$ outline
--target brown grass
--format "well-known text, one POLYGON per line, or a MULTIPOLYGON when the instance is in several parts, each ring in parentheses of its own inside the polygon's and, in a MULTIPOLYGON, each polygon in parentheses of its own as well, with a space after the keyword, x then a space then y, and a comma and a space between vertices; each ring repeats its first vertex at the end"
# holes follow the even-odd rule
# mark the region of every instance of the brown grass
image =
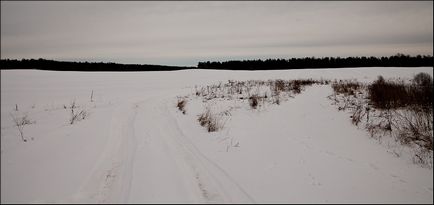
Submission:
POLYGON ((187 114, 186 113, 185 107, 187 103, 186 99, 178 99, 177 106, 177 108, 181 111, 182 111, 183 114, 187 114))
POLYGON ((250 97, 249 100, 249 104, 252 109, 256 109, 259 103, 259 97, 258 95, 254 95, 250 97))
POLYGON ((210 108, 207 108, 204 113, 203 113, 199 116, 198 120, 201 126, 206 127, 208 132, 213 132, 217 131, 222 128, 222 125, 220 124, 216 115, 212 114, 210 108))
POLYGON ((361 87, 361 85, 359 82, 351 81, 344 81, 340 80, 339 82, 335 82, 331 85, 335 93, 339 94, 350 95, 355 95, 356 91, 357 93, 361 87))

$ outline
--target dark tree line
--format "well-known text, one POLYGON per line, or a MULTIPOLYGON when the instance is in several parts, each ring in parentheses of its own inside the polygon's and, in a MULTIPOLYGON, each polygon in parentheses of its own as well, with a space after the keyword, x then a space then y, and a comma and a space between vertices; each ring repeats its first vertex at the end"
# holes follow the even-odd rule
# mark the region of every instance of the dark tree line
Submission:
POLYGON ((344 58, 336 57, 331 57, 317 58, 313 57, 299 58, 283 59, 251 60, 216 62, 198 62, 198 68, 203 69, 218 69, 241 70, 256 70, 279 69, 292 69, 315 68, 331 68, 354 67, 410 67, 433 66, 433 56, 410 56, 408 55, 399 54, 389 57, 350 57, 344 58))
POLYGON ((201 69, 216 69, 239 70, 291 69, 314 68, 331 68, 354 67, 410 67, 433 66, 433 56, 413 56, 399 54, 389 57, 349 57, 345 58, 335 57, 331 57, 317 58, 313 57, 285 59, 249 60, 243 60, 219 62, 199 62, 197 67, 167 66, 163 65, 131 64, 125 64, 97 62, 74 62, 58 61, 42 59, 24 59, 20 60, 10 59, 2 59, 0 69, 36 69, 45 70, 68 71, 165 71, 200 68, 201 69))
POLYGON ((67 71, 167 71, 171 70, 192 69, 196 67, 166 66, 162 65, 156 65, 124 64, 113 63, 95 62, 74 62, 58 61, 42 59, 33 59, 11 60, 9 59, 1 60, 1 69, 35 69, 44 70, 67 71))

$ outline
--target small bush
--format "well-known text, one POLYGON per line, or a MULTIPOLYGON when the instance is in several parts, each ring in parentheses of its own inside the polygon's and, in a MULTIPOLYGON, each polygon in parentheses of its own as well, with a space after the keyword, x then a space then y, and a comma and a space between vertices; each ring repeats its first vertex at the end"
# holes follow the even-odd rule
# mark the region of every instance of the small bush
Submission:
POLYGON ((249 104, 252 109, 256 109, 258 105, 259 96, 258 95, 254 95, 250 97, 249 100, 249 104))
POLYGON ((387 81, 381 76, 369 86, 369 98, 374 106, 378 108, 383 109, 400 108, 408 106, 417 107, 423 107, 426 109, 432 109, 433 91, 433 82, 431 76, 425 73, 420 73, 414 77, 412 84, 405 84, 404 82, 394 81, 387 81))
POLYGON ((430 109, 432 109, 433 95, 433 81, 432 77, 428 74, 424 73, 419 73, 413 78, 413 82, 410 88, 410 95, 412 100, 413 98, 413 103, 412 103, 424 108, 425 110, 430 109))
POLYGON ((71 116, 70 120, 70 124, 72 124, 77 121, 83 120, 88 116, 88 112, 84 110, 82 110, 76 113, 72 113, 71 116))
POLYGON ((211 112, 210 108, 207 108, 206 111, 199 116, 198 120, 201 126, 206 127, 208 132, 213 132, 217 131, 222 128, 222 126, 218 120, 218 118, 213 114, 211 112))
POLYGON ((88 112, 87 111, 83 109, 78 112, 74 109, 79 108, 75 105, 75 101, 73 101, 70 106, 71 113, 69 122, 71 125, 75 123, 77 121, 83 120, 84 119, 88 116, 88 112))
POLYGON ((379 76, 378 79, 371 84, 368 89, 369 93, 369 98, 371 102, 376 108, 385 109, 397 108, 406 106, 410 99, 408 93, 404 84, 390 81, 386 81, 382 76, 379 76))
POLYGON ((322 85, 326 85, 330 84, 330 80, 320 79, 318 83, 322 85))
POLYGON ((291 88, 295 94, 300 94, 301 92, 301 82, 299 80, 295 80, 292 82, 292 86, 291 88))
POLYGON ((433 83, 433 79, 432 78, 429 74, 425 73, 420 73, 416 75, 415 75, 413 79, 413 83, 419 86, 432 87, 433 83))
POLYGON ((367 112, 368 110, 361 105, 359 104, 360 105, 356 105, 354 110, 353 111, 351 118, 352 118, 352 123, 357 126, 361 121, 366 114, 367 116, 367 112))
POLYGON ((281 91, 285 91, 285 81, 281 80, 276 80, 275 82, 274 91, 277 93, 281 91))
POLYGON ((399 139, 401 143, 405 144, 409 144, 410 142, 415 143, 424 148, 428 150, 433 150, 433 115, 432 111, 430 112, 426 112, 422 109, 418 110, 415 109, 411 110, 406 110, 402 112, 396 112, 396 118, 395 123, 397 128, 399 132, 398 140, 399 139))
POLYGON ((310 86, 314 84, 320 84, 321 82, 317 80, 309 79, 299 79, 295 80, 289 81, 290 87, 294 94, 300 94, 302 90, 305 86, 310 86))
POLYGON ((23 117, 18 117, 11 114, 11 118, 12 117, 15 124, 20 134, 21 138, 23 142, 27 142, 27 141, 24 137, 24 126, 27 125, 37 123, 34 121, 32 121, 28 119, 27 115, 21 116, 23 117))
POLYGON ((185 106, 187 102, 185 99, 178 99, 177 106, 180 111, 182 111, 183 115, 184 114, 186 113, 185 106))
POLYGON ((338 82, 334 82, 332 85, 332 87, 335 93, 340 94, 351 95, 355 95, 356 92, 361 88, 361 84, 357 82, 349 81, 342 81, 342 80, 338 82))

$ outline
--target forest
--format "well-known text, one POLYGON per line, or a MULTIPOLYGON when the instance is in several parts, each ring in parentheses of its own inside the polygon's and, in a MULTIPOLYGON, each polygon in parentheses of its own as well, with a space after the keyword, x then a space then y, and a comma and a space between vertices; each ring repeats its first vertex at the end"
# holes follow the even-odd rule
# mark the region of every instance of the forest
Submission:
POLYGON ((44 70, 67 71, 165 71, 189 69, 208 69, 231 70, 270 70, 293 69, 322 68, 337 68, 360 67, 418 67, 433 66, 433 56, 419 55, 413 56, 402 54, 397 54, 389 57, 347 57, 343 58, 339 57, 324 57, 320 58, 312 57, 281 59, 269 59, 263 60, 259 59, 253 60, 233 60, 220 62, 214 61, 199 62, 196 66, 171 66, 161 65, 139 64, 122 64, 110 62, 76 62, 60 61, 41 59, 1 59, 1 69, 35 69, 44 70))
POLYGON ((386 57, 348 57, 344 58, 338 57, 329 57, 317 58, 313 57, 297 58, 286 59, 246 60, 239 60, 220 62, 198 62, 198 68, 203 69, 218 69, 241 70, 265 70, 292 69, 315 68, 333 68, 356 67, 416 67, 433 66, 433 56, 420 56, 422 55, 413 56, 401 54, 395 54, 397 55, 386 57))
POLYGON ((75 62, 61 61, 49 60, 40 58, 38 59, 21 59, 23 60, 9 59, 1 60, 1 69, 35 69, 42 70, 65 71, 168 71, 173 70, 192 69, 196 67, 167 66, 161 65, 137 64, 122 64, 110 62, 107 63, 103 62, 75 62))

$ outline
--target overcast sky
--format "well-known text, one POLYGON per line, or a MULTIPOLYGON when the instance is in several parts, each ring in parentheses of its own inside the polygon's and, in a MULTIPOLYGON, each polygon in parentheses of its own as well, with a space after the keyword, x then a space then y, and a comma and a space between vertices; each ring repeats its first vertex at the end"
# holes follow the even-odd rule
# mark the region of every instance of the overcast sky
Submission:
POLYGON ((261 1, 239 2, 185 2, 179 1, 155 2, 7 2, 1 1, 1 58, 41 58, 61 60, 97 61, 125 63, 178 65, 197 65, 197 61, 218 60, 282 58, 313 56, 389 56, 397 53, 433 55, 433 1, 413 2, 332 1, 316 2, 297 2, 287 1, 267 2, 261 1))

